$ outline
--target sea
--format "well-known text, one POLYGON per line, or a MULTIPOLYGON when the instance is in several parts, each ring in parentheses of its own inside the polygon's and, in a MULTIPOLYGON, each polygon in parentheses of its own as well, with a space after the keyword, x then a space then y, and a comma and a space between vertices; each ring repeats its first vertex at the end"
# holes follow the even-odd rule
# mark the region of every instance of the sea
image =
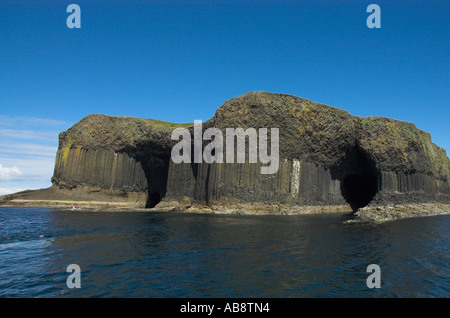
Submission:
POLYGON ((0 297, 5 298, 195 298, 353 298, 392 297, 409 298, 448 298, 450 294, 450 216, 439 216, 405 219, 378 224, 348 222, 352 215, 339 213, 307 215, 235 215, 162 212, 97 212, 73 211, 66 209, 22 208, 0 208, 0 297))

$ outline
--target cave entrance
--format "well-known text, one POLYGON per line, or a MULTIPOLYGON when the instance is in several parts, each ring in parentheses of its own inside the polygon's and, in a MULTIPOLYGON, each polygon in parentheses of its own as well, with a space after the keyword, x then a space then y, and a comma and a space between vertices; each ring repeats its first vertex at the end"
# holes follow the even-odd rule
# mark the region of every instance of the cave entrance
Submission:
POLYGON ((378 171, 374 162, 363 150, 356 146, 347 151, 343 160, 340 165, 333 170, 334 177, 340 180, 340 188, 342 196, 351 207, 353 211, 357 211, 358 209, 367 206, 375 196, 378 191, 378 171))
POLYGON ((376 174, 368 173, 362 173, 358 174, 351 174, 343 178, 341 182, 341 192, 345 200, 350 204, 351 208, 355 211, 369 204, 369 202, 373 199, 377 192, 377 178, 376 174))
POLYGON ((161 195, 157 192, 149 192, 146 205, 146 208, 152 208, 156 206, 161 200, 161 195))

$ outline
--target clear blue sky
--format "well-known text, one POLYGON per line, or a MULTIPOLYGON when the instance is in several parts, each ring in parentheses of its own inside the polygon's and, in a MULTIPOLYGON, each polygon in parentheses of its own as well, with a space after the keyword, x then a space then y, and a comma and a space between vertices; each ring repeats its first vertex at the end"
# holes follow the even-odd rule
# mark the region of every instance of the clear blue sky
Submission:
POLYGON ((50 186, 58 133, 90 113, 151 118, 177 122, 191 122, 195 119, 208 120, 224 101, 250 91, 260 90, 291 94, 347 110, 352 114, 362 116, 383 116, 413 122, 419 128, 431 133, 434 143, 450 151, 450 1, 347 0, 311 1, 90 1, 10 1, 0 0, 0 194, 14 190, 50 186), (66 27, 67 5, 75 3, 81 7, 81 29, 70 29, 66 27), (381 7, 381 29, 368 29, 366 7, 373 2, 381 7))

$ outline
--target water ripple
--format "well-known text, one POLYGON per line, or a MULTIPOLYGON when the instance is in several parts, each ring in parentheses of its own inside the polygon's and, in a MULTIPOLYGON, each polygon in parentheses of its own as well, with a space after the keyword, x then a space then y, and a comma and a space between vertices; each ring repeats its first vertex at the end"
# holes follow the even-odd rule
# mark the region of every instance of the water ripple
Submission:
POLYGON ((441 216, 404 220, 381 224, 344 223, 346 216, 340 215, 261 216, 211 215, 163 213, 73 213, 69 211, 45 209, 10 209, 2 208, 0 214, 0 297, 449 297, 450 279, 449 256, 450 216, 441 216), (380 265, 382 272, 382 289, 369 289, 366 285, 366 266, 373 263, 380 265), (78 264, 81 268, 82 289, 67 289, 66 282, 68 275, 66 269, 69 264, 78 264))

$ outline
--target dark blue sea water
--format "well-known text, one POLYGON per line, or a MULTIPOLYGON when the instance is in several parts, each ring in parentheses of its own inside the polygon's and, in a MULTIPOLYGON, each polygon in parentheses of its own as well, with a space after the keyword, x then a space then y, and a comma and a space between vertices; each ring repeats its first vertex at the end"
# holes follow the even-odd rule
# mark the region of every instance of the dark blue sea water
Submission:
POLYGON ((402 220, 381 224, 344 223, 350 216, 341 214, 278 216, 209 215, 197 214, 122 212, 79 212, 50 209, 0 208, 0 297, 284 297, 450 297, 450 216, 440 216, 402 220), (81 269, 81 289, 69 289, 65 283, 69 275, 66 271, 68 264, 78 264, 81 269), (366 284, 368 264, 378 264, 381 269, 381 289, 369 289, 366 284))

